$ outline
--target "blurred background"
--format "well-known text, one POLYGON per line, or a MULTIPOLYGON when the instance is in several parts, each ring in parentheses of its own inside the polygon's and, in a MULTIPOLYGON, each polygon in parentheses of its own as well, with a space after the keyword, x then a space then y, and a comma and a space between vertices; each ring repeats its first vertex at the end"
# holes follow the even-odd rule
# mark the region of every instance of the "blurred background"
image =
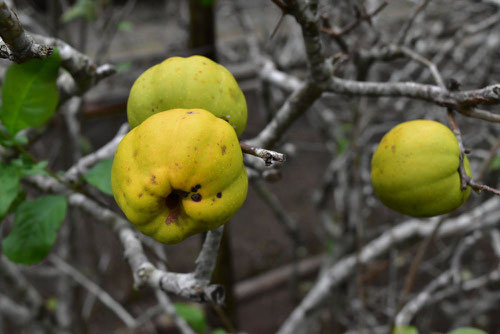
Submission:
MULTIPOLYGON (((325 94, 289 128, 274 149, 287 155, 286 162, 251 180, 248 199, 226 227, 214 280, 226 286, 227 304, 221 311, 207 305, 193 305, 172 295, 173 300, 202 310, 206 320, 205 334, 215 329, 233 327, 242 333, 275 333, 315 283, 318 273, 360 250, 384 232, 410 219, 384 207, 374 195, 370 180, 370 159, 378 142, 387 131, 400 122, 422 118, 437 120, 447 124, 446 109, 430 103, 398 97, 377 98, 325 94)), ((305 81, 310 76, 300 25, 270 0, 165 0, 161 1, 105 0, 18 0, 9 2, 27 31, 64 40, 96 62, 113 64, 118 71, 78 98, 77 118, 81 131, 77 142, 72 142, 62 111, 52 120, 30 151, 36 156, 48 160, 53 170, 66 170, 80 157, 91 153, 112 139, 126 119, 126 101, 133 82, 143 71, 169 57, 201 54, 216 60, 232 72, 247 98, 249 122, 241 140, 255 138, 290 95, 290 90, 265 78, 262 72, 265 59, 274 63, 275 69, 305 81)), ((319 2, 325 52, 336 68, 335 76, 356 80, 388 82, 408 81, 435 84, 428 66, 399 52, 383 54, 388 45, 404 45, 436 65, 446 83, 453 78, 463 90, 476 89, 500 82, 500 1, 488 0, 383 1, 379 0, 323 0, 319 2)), ((489 273, 499 266, 500 238, 497 223, 481 229, 462 229, 459 233, 432 240, 423 254, 406 300, 410 300, 458 261, 460 282, 449 283, 458 289, 446 295, 444 285, 432 291, 443 295, 418 310, 411 323, 423 333, 444 332, 460 326, 474 326, 491 333, 500 333, 499 278, 489 279, 471 289, 462 288, 465 282, 489 273)), ((386 333, 400 305, 410 268, 425 241, 417 235, 392 246, 383 255, 365 264, 359 264, 349 278, 334 288, 328 301, 319 306, 306 333, 386 333)), ((113 232, 72 207, 53 250, 94 281, 136 317, 156 305, 153 290, 134 290, 130 269, 123 257, 123 248, 113 232)), ((140 328, 129 329, 88 291, 71 280, 60 283, 60 276, 48 262, 19 269, 36 288, 56 315, 58 307, 65 307, 69 333, 178 333, 166 314, 158 314, 140 328)), ((476 180, 497 188, 500 180, 499 124, 457 115, 457 119, 476 180)), ((178 245, 164 247, 170 271, 191 272, 203 238, 195 235, 178 245)), ((491 193, 472 194, 467 204, 445 218, 454 219, 493 198, 491 193)), ((31 333, 30 328, 0 316, 0 331, 7 333, 31 333)), ((117 209, 112 198, 88 187, 94 195, 117 209)), ((9 281, 0 279, 0 289, 9 296, 9 281)), ((10 62, 1 61, 3 72, 10 62)))

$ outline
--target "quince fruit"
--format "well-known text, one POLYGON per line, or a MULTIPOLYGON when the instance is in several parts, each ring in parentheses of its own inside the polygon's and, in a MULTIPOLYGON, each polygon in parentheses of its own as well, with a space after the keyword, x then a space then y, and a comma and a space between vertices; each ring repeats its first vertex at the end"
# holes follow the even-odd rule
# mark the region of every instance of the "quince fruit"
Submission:
POLYGON ((243 162, 242 152, 234 129, 225 121, 202 109, 174 109, 155 114, 129 132, 120 143, 117 149, 112 166, 111 179, 114 198, 129 220, 143 233, 163 243, 170 244, 177 243, 192 235, 215 228, 227 222, 230 218, 241 206, 246 198, 248 187, 248 178, 243 162))
MULTIPOLYGON (((449 128, 438 122, 427 120, 416 120, 402 123, 393 128, 383 137, 374 154, 371 164, 371 179, 376 194, 386 206, 401 213, 416 217, 429 217, 448 213, 460 207, 468 198, 472 189, 468 187, 464 190, 460 189, 459 162, 460 151, 456 137, 449 128)), ((466 173, 470 176, 469 160, 465 156, 464 163, 466 173)))
POLYGON ((231 73, 224 67, 205 57, 199 56, 192 56, 187 58, 179 57, 172 57, 150 68, 138 77, 131 89, 127 104, 127 116, 132 129, 152 115, 156 113, 177 108, 198 108, 208 110, 216 116, 226 120, 235 130, 239 137, 246 127, 247 115, 247 107, 245 97, 231 73))

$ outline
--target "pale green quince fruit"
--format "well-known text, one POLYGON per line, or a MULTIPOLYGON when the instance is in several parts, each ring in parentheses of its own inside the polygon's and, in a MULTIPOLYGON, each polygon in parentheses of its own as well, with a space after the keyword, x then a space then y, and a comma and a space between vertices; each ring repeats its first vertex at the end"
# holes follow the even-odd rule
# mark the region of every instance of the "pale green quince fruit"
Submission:
POLYGON ((145 71, 139 77, 132 86, 127 104, 127 115, 131 128, 136 127, 149 117, 156 113, 177 108, 198 108, 208 110, 217 117, 224 119, 233 127, 239 137, 245 129, 247 120, 247 107, 244 95, 233 76, 226 68, 203 56, 192 56, 187 58, 179 57, 171 57, 145 71))
MULTIPOLYGON (((390 130, 382 139, 373 156, 371 164, 371 177, 374 190, 379 199, 388 207, 401 213, 416 217, 429 217, 448 213, 460 207, 468 198, 471 191, 470 186, 461 191, 459 174, 460 152, 456 137, 449 128, 438 122, 427 120, 416 120, 402 123, 390 130)), ((469 160, 465 156, 464 163, 466 173, 470 176, 469 160)))
POLYGON ((117 149, 112 166, 111 179, 114 198, 131 223, 135 225, 139 231, 163 243, 170 244, 177 243, 192 235, 213 229, 227 222, 230 218, 241 206, 246 198, 248 187, 248 177, 243 163, 242 152, 234 129, 225 121, 202 109, 175 109, 154 114, 129 132, 120 143, 117 149))

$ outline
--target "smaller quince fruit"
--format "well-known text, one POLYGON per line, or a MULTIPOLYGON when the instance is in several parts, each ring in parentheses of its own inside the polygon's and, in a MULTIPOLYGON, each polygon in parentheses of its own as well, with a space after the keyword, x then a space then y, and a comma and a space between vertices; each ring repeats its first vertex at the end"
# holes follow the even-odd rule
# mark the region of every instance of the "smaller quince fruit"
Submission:
POLYGON ((247 107, 245 97, 233 76, 226 68, 203 56, 192 56, 187 58, 179 57, 172 57, 150 68, 140 75, 133 85, 131 89, 127 104, 127 116, 132 129, 155 113, 178 108, 198 108, 206 110, 218 117, 228 121, 240 137, 246 126, 247 118, 247 107))
POLYGON ((248 179, 238 139, 234 130, 227 122, 202 109, 174 109, 155 114, 133 129, 123 138, 118 147, 114 158, 111 175, 112 188, 115 200, 130 221, 143 233, 163 243, 170 244, 177 243, 192 235, 215 228, 227 222, 230 218, 241 206, 246 198, 248 187, 248 179))
MULTIPOLYGON (((371 177, 374 190, 379 199, 388 207, 401 213, 416 217, 429 217, 448 213, 460 207, 469 197, 472 188, 461 189, 459 172, 460 152, 456 137, 449 128, 438 122, 427 120, 415 120, 402 123, 390 130, 382 139, 373 156, 371 166, 371 177)), ((470 176, 469 160, 465 156, 464 163, 466 173, 470 176)))

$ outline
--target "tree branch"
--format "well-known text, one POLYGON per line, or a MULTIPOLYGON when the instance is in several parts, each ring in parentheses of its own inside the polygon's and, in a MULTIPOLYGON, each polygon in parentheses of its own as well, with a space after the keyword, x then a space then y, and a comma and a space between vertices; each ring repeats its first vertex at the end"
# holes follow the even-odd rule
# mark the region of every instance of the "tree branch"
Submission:
MULTIPOLYGON (((356 268, 356 253, 344 258, 323 272, 313 287, 282 325, 278 332, 280 334, 298 333, 306 318, 324 302, 329 295, 329 291, 349 277, 356 268)), ((386 252, 395 245, 416 237, 424 238, 432 234, 438 221, 436 219, 425 223, 417 219, 412 219, 389 230, 367 244, 359 253, 359 262, 364 265, 386 252)), ((458 217, 445 220, 438 232, 438 237, 444 237, 465 231, 483 228, 500 224, 500 199, 495 197, 486 201, 472 211, 465 213, 458 217)))
POLYGON ((0 36, 5 44, 1 43, 0 46, 0 57, 5 58, 18 63, 22 63, 33 58, 40 58, 49 57, 52 53, 52 47, 35 43, 32 37, 26 34, 17 16, 7 5, 4 1, 0 1, 0 36))

